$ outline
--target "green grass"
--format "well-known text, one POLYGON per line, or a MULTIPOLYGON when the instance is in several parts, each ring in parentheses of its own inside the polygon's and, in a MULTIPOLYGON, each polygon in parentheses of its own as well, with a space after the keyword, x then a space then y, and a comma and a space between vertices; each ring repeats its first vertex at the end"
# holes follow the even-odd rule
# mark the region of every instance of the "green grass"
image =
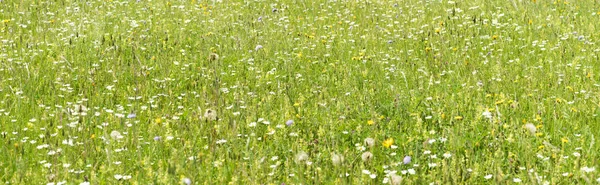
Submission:
POLYGON ((13 184, 79 183, 102 184, 184 184, 186 179, 194 184, 379 184, 402 177, 402 184, 511 184, 519 181, 523 184, 600 184, 600 148, 596 142, 600 132, 600 91, 598 55, 600 4, 594 1, 479 1, 412 0, 406 1, 265 0, 247 1, 53 1, 3 0, 0 6, 0 183, 13 184), (393 146, 385 147, 383 141, 392 138, 393 146), (364 142, 367 138, 375 139, 373 147, 364 142), (334 155, 344 158, 340 163, 331 160, 334 155), (405 156, 413 157, 409 164, 402 164, 405 156), (367 151, 373 155, 366 161, 362 160, 367 151), (219 117, 214 121, 208 110, 219 117), (536 129, 526 129, 531 123, 536 129))

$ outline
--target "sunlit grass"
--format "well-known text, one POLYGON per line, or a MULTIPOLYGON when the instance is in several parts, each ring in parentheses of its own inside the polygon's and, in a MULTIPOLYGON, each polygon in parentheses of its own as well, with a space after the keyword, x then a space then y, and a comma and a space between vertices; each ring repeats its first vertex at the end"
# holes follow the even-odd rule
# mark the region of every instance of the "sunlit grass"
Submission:
POLYGON ((120 184, 431 184, 587 184, 600 183, 597 137, 599 126, 598 38, 597 23, 600 19, 600 4, 586 1, 429 1, 423 0, 401 1, 294 1, 81 1, 49 2, 0 0, 0 183, 13 184, 120 184))

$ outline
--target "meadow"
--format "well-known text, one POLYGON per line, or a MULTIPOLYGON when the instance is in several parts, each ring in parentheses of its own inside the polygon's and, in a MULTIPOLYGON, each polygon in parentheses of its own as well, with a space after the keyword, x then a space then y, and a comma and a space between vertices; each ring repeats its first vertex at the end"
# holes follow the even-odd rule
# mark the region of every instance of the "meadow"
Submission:
POLYGON ((392 184, 600 184, 600 147, 595 140, 600 134, 600 79, 599 40, 600 2, 595 0, 509 0, 505 1, 391 0, 218 0, 208 1, 188 0, 88 1, 72 0, 58 1, 0 0, 0 184, 392 184))

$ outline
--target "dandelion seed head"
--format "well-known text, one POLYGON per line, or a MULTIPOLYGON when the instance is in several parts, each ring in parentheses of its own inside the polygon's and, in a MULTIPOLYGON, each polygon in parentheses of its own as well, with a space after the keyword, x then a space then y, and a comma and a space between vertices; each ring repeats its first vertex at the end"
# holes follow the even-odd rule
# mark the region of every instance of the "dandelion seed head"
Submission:
POLYGON ((535 134, 537 130, 536 126, 530 123, 529 123, 524 126, 526 130, 528 130, 531 134, 535 135, 535 134))
POLYGON ((303 151, 299 152, 297 155, 296 153, 295 159, 294 157, 296 163, 299 164, 308 160, 309 157, 307 153, 303 151))
POLYGON ((365 145, 368 147, 373 147, 375 143, 375 140, 372 138, 366 138, 364 141, 365 145))
POLYGON ((370 152, 365 152, 361 155, 361 159, 365 162, 368 162, 373 158, 373 154, 370 152))

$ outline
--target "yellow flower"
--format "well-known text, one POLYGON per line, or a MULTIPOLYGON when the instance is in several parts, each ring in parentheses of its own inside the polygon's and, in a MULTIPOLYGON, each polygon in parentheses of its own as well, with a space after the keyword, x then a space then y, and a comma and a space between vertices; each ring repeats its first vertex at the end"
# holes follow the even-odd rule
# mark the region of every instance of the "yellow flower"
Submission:
POLYGON ((540 137, 544 134, 540 132, 536 133, 537 138, 538 137, 540 137))
POLYGON ((90 137, 90 139, 94 139, 96 137, 95 134, 92 134, 90 137))
POLYGON ((8 19, 6 19, 2 21, 4 24, 5 22, 5 24, 10 22, 10 20, 8 19))
POLYGON ((367 123, 369 125, 373 125, 375 122, 372 120, 368 120, 367 123))
POLYGON ((162 122, 161 118, 157 118, 153 121, 155 121, 155 123, 160 125, 162 122))
POLYGON ((461 120, 464 118, 461 116, 455 116, 454 119, 457 120, 461 120))
POLYGON ((541 150, 542 149, 544 149, 544 145, 541 145, 537 148, 541 150))
POLYGON ((393 138, 389 138, 387 139, 383 142, 383 146, 387 148, 391 147, 391 146, 394 142, 393 138))
POLYGON ((565 137, 561 138, 562 143, 567 143, 570 141, 566 138, 565 137))

